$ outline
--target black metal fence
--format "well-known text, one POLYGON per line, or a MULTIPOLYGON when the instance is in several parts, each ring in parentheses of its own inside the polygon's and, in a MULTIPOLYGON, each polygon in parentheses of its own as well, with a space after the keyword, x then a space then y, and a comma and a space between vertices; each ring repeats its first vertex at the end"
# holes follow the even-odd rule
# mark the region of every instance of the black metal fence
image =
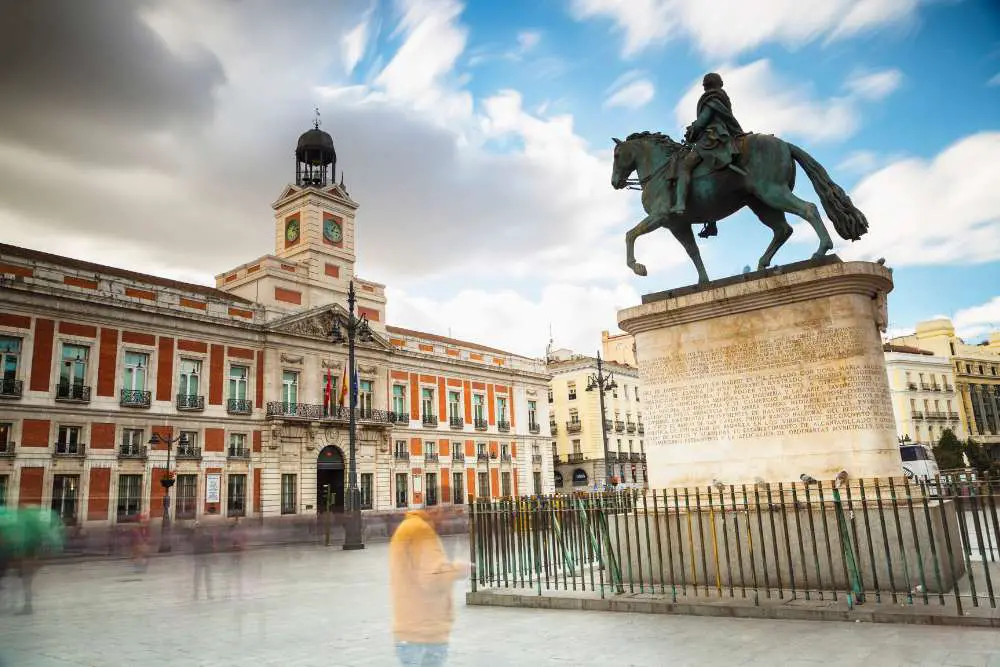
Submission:
POLYGON ((607 594, 640 593, 662 595, 675 601, 685 597, 739 598, 757 605, 768 599, 845 602, 849 608, 862 603, 937 606, 943 614, 967 614, 973 609, 995 616, 1000 584, 1000 480, 969 476, 916 482, 905 479, 852 480, 843 486, 828 482, 746 485, 569 495, 476 501, 470 502, 471 589, 530 589, 541 595, 558 591, 607 594))

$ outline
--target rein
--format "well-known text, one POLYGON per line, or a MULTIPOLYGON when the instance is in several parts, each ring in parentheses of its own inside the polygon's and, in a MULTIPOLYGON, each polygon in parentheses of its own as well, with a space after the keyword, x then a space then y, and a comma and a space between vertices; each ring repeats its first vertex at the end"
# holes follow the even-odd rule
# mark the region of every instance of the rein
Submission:
MULTIPOLYGON (((642 190, 644 186, 654 178, 661 174, 672 162, 677 154, 681 149, 677 150, 661 165, 655 170, 646 176, 640 179, 632 178, 626 180, 626 188, 632 190, 642 190)), ((684 144, 682 148, 688 145, 684 144)))

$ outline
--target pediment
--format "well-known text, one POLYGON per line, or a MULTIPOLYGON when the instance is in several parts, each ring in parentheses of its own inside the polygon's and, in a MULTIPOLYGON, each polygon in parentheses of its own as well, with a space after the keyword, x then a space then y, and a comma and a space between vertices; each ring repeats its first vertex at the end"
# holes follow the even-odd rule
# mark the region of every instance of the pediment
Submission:
MULTIPOLYGON (((322 340, 331 342, 334 322, 338 323, 342 332, 346 337, 347 333, 348 312, 343 307, 337 304, 333 304, 286 316, 270 323, 267 327, 271 332, 322 340)), ((368 343, 357 342, 358 346, 369 347, 389 351, 394 349, 385 337, 374 331, 372 333, 373 340, 368 343)))
POLYGON ((275 202, 281 202, 290 197, 300 192, 301 192, 302 188, 292 184, 288 184, 284 189, 275 202))

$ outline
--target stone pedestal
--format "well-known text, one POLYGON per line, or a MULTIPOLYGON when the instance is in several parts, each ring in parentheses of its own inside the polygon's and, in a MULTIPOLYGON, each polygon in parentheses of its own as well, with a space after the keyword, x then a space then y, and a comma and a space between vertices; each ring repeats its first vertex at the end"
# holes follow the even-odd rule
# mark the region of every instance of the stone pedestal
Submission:
POLYGON ((708 485, 718 480, 726 484, 795 481, 804 473, 828 481, 843 469, 853 478, 899 476, 902 470, 880 336, 886 324, 886 295, 892 289, 891 270, 869 262, 843 262, 833 255, 822 260, 806 262, 643 297, 643 305, 619 311, 619 327, 635 336, 639 371, 644 384, 643 413, 650 488, 708 485))

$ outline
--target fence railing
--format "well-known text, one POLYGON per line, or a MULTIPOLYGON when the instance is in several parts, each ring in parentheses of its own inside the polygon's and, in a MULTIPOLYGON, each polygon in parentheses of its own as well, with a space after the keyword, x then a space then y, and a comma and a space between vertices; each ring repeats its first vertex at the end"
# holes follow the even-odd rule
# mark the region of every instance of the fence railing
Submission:
POLYGON ((937 606, 943 614, 983 613, 996 616, 1000 590, 1000 480, 977 478, 914 481, 903 479, 852 480, 842 486, 829 482, 734 485, 652 491, 630 490, 617 492, 474 501, 469 504, 472 591, 482 588, 532 589, 540 595, 559 590, 606 594, 645 593, 671 597, 751 598, 754 604, 792 599, 845 601, 849 608, 862 603, 937 606))

